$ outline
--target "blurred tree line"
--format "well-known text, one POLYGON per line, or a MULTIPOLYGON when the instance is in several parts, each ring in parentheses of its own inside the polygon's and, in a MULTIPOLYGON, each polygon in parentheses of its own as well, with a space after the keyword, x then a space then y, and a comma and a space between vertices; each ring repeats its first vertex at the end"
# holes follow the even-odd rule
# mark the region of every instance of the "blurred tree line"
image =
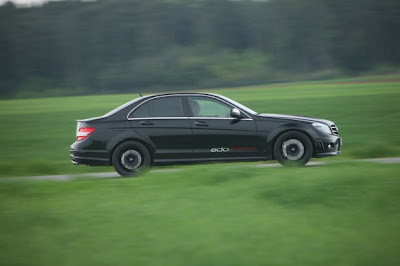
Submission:
POLYGON ((124 93, 240 85, 272 81, 333 77, 339 74, 350 74, 398 67, 400 63, 400 0, 274 0, 265 1, 191 0, 99 0, 95 2, 66 1, 54 2, 35 8, 16 8, 10 3, 0 7, 0 97, 5 98, 104 93, 124 93))

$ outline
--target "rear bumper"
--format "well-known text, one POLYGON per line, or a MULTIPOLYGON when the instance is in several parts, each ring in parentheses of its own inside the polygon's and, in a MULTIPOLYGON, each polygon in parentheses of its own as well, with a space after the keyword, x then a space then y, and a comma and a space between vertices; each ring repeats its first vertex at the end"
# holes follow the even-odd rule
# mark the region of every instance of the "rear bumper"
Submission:
POLYGON ((335 156, 340 154, 341 152, 342 140, 339 136, 333 136, 327 135, 326 137, 318 139, 315 141, 314 146, 315 151, 314 152, 314 157, 321 158, 319 157, 335 156))
POLYGON ((71 149, 70 154, 71 162, 76 165, 80 164, 92 166, 111 166, 109 153, 106 151, 81 150, 79 150, 71 149))

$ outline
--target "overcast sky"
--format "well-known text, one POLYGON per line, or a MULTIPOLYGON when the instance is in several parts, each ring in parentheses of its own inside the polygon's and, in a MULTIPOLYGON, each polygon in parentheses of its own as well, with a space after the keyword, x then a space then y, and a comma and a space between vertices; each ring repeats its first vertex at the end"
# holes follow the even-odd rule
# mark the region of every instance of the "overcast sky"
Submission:
MULTIPOLYGON (((16 5, 19 6, 23 6, 27 7, 32 6, 36 6, 41 5, 46 2, 49 2, 49 0, 0 0, 0 5, 2 5, 7 2, 12 2, 16 5)), ((50 0, 53 1, 55 0, 50 0)))
MULTIPOLYGON (((39 6, 50 1, 61 1, 59 0, 0 0, 0 5, 2 5, 7 2, 12 2, 16 5, 22 7, 39 6)), ((94 0, 81 0, 84 1, 96 1, 94 0)))
MULTIPOLYGON (((42 2, 48 2, 45 0, 11 0, 10 2, 12 2, 17 5, 22 6, 40 5, 44 3, 42 2)), ((7 2, 9 2, 8 0, 0 0, 0 5, 2 5, 7 2)))

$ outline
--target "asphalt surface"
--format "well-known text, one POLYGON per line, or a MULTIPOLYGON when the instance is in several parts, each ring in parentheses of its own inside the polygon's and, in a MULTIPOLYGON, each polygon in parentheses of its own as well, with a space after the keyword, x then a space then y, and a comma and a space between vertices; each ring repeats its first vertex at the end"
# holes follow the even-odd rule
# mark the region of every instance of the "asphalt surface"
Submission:
MULTIPOLYGON (((0 178, 0 182, 30 181, 41 181, 45 180, 62 181, 67 181, 85 178, 102 179, 121 177, 115 172, 107 172, 103 173, 85 173, 79 174, 57 175, 31 176, 25 177, 10 177, 0 178)), ((395 164, 400 163, 400 157, 396 157, 392 158, 385 158, 363 159, 350 160, 347 162, 369 162, 387 164, 395 164)), ((273 164, 262 163, 258 164, 255 164, 254 167, 264 168, 279 167, 283 167, 279 164, 273 164)), ((166 168, 162 169, 151 170, 151 172, 161 172, 159 173, 168 172, 177 172, 181 170, 177 168, 166 168)), ((305 166, 308 167, 319 166, 329 164, 331 164, 326 162, 310 162, 305 166)), ((339 162, 344 162, 343 160, 339 162)))

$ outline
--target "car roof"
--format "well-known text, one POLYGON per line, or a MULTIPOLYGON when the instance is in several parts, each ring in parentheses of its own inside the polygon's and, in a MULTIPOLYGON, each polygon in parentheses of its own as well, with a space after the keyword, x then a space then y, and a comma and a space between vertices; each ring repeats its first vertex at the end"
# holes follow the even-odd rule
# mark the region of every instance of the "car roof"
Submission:
POLYGON ((216 96, 221 97, 221 95, 212 93, 200 92, 175 92, 171 93, 163 93, 148 95, 142 97, 144 97, 148 98, 152 97, 165 96, 171 96, 188 95, 195 95, 216 96))
POLYGON ((205 92, 172 92, 170 93, 163 93, 148 95, 142 96, 138 98, 137 99, 143 103, 144 102, 153 98, 168 96, 192 96, 190 95, 197 96, 210 96, 218 98, 224 101, 225 101, 229 102, 243 111, 244 109, 244 111, 253 115, 257 115, 257 112, 256 112, 241 104, 237 102, 222 95, 218 94, 211 93, 205 92))

